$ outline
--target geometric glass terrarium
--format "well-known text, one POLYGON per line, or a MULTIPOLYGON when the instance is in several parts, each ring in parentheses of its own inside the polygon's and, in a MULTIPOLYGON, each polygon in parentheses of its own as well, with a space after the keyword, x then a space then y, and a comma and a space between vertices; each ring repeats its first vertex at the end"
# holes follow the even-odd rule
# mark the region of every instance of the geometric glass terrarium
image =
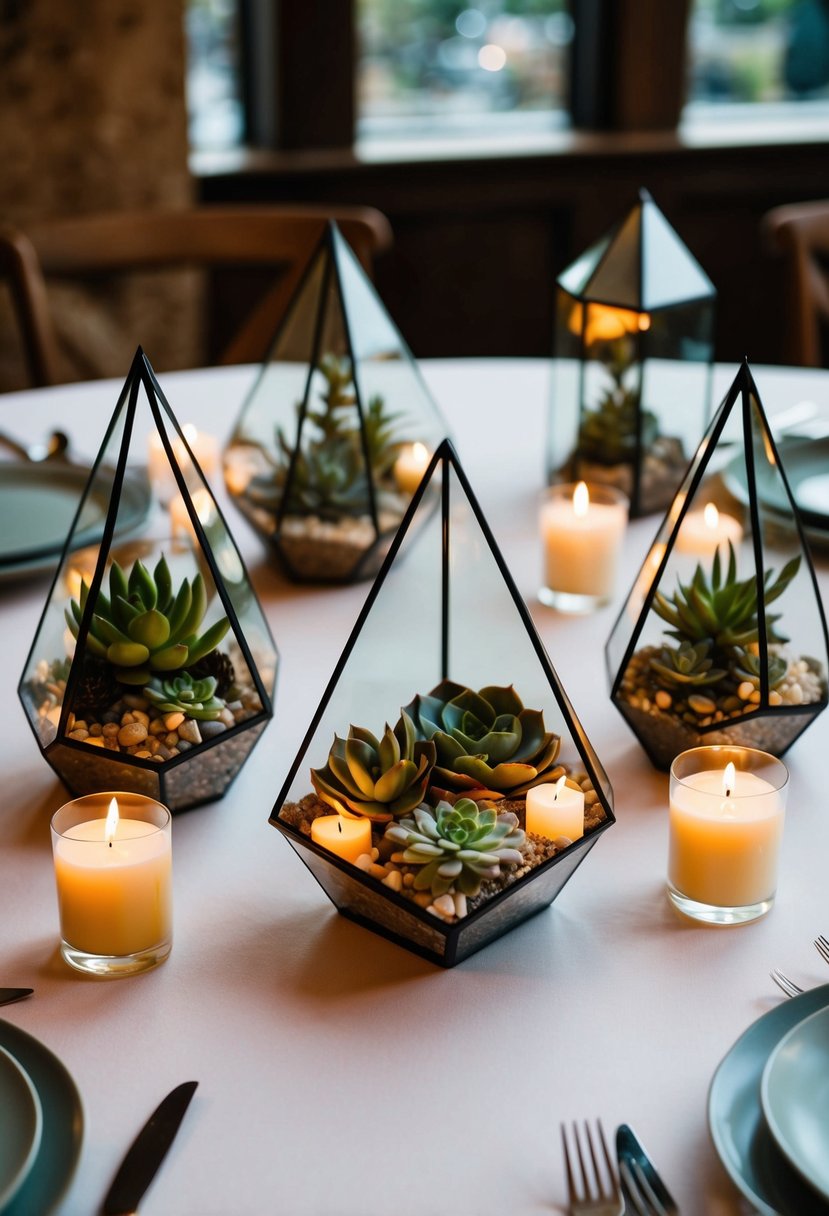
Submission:
POLYGON ((581 480, 615 486, 630 498, 632 517, 667 509, 704 429, 708 412, 713 348, 715 288, 644 189, 637 204, 617 227, 575 261, 557 280, 554 363, 548 441, 548 480, 581 480))
POLYGON ((310 261, 227 446, 224 463, 226 485, 237 506, 274 551, 285 573, 295 581, 336 583, 368 578, 376 573, 432 454, 447 431, 411 354, 358 261, 334 223, 330 224, 310 261))
POLYGON ((18 689, 30 726, 45 757, 75 796, 113 789, 154 797, 175 812, 222 796, 270 720, 278 656, 274 642, 237 548, 198 465, 142 351, 138 349, 76 514, 18 689), (125 485, 134 474, 129 455, 145 461, 149 433, 157 433, 179 496, 168 512, 159 506, 140 539, 121 540, 120 519, 129 508, 125 485), (101 542, 78 549, 72 544, 88 497, 109 501, 101 542))
POLYGON ((679 752, 704 744, 749 746, 780 757, 826 706, 829 647, 825 617, 799 516, 748 363, 741 367, 699 447, 683 483, 660 528, 605 649, 612 698, 657 768, 666 770, 679 752))
POLYGON ((343 915, 441 966, 452 966, 549 904, 613 819, 611 785, 558 679, 448 439, 436 450, 365 604, 270 816, 343 915))

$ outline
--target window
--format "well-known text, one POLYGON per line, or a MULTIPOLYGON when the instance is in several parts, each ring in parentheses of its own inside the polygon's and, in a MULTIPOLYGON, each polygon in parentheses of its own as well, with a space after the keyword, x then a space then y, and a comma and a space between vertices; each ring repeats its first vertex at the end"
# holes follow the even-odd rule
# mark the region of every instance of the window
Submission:
POLYGON ((235 146, 242 142, 244 129, 238 23, 238 0, 187 0, 185 8, 185 25, 187 68, 186 84, 190 146, 199 149, 217 149, 235 146))

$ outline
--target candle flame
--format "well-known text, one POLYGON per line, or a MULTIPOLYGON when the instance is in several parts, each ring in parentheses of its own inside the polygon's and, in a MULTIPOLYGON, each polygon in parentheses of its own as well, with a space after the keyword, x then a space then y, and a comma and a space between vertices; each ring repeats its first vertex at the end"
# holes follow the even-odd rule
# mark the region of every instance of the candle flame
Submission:
POLYGON ((565 785, 566 781, 566 774, 562 774, 555 784, 554 789, 554 800, 557 801, 561 792, 565 785))
POLYGON ((418 467, 425 468, 429 460, 429 452, 426 446, 421 441, 415 441, 412 446, 412 457, 414 462, 418 467))
POLYGON ((584 481, 580 481, 576 486, 573 495, 573 508, 574 514, 578 517, 582 517, 586 516, 589 506, 589 493, 587 485, 584 481))
POLYGON ((641 332, 646 332, 650 329, 651 321, 650 316, 646 313, 644 313, 639 316, 638 327, 641 332))
POLYGON ((723 792, 726 797, 730 797, 733 792, 734 787, 736 783, 736 770, 733 763, 729 762, 726 766, 723 775, 723 792))
POLYGON ((711 530, 716 530, 719 524, 719 513, 715 504, 708 502, 705 507, 703 513, 704 525, 711 530))
POLYGON ((114 796, 110 803, 106 819, 104 835, 105 841, 111 845, 112 841, 116 834, 119 821, 119 810, 116 798, 114 796))
POLYGON ((192 447, 198 436, 198 431, 196 427, 193 423, 188 422, 182 426, 182 433, 189 446, 192 447))

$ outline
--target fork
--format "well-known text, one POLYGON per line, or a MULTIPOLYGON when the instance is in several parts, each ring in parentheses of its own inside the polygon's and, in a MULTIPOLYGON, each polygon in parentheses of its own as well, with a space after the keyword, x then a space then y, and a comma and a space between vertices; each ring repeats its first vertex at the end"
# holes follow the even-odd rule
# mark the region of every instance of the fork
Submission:
POLYGON ((573 1122, 572 1135, 581 1178, 581 1187, 575 1179, 565 1124, 560 1125, 567 1180, 569 1209, 571 1216, 621 1216, 624 1211, 624 1202, 620 1186, 608 1148, 601 1123, 597 1120, 596 1127, 606 1169, 607 1178, 603 1178, 599 1159, 595 1149, 589 1124, 585 1119, 584 1128, 587 1152, 583 1148, 577 1123, 573 1122))
POLYGON ((778 969, 774 968, 770 973, 771 978, 784 993, 788 997, 793 997, 802 993, 803 989, 778 969))
POLYGON ((829 963, 829 939, 822 935, 821 935, 814 941, 814 945, 825 962, 829 963))

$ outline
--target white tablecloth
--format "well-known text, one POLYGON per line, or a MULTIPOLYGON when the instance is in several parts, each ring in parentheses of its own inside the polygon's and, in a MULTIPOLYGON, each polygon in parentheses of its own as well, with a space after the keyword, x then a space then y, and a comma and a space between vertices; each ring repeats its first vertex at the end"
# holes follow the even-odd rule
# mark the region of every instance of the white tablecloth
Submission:
MULTIPOLYGON (((767 976, 777 964, 808 985, 829 979, 811 938, 829 930, 826 871, 829 823, 825 801, 827 718, 820 719, 789 752, 791 787, 779 893, 772 914, 747 928, 712 930, 680 922, 666 902, 667 777, 654 770, 607 696, 602 646, 658 521, 640 521, 629 529, 617 602, 591 617, 564 619, 535 602, 541 562, 535 512, 543 474, 547 368, 541 361, 426 362, 424 372, 453 429, 462 461, 562 680, 614 785, 617 819, 551 908, 451 971, 443 971, 339 917, 302 863, 267 821, 270 809, 369 586, 298 590, 273 571, 261 544, 232 506, 227 512, 282 654, 275 718, 225 800, 174 820, 175 942, 167 964, 143 976, 117 981, 86 980, 59 958, 48 818, 67 796, 35 748, 15 688, 48 586, 48 579, 0 587, 3 794, 0 810, 0 984, 34 986, 34 999, 2 1009, 2 1016, 37 1036, 62 1058, 82 1091, 86 1121, 80 1165, 59 1214, 85 1216, 97 1208, 128 1142, 163 1095, 182 1079, 201 1084, 170 1156, 140 1211, 185 1216, 530 1216, 561 1208, 566 1193, 557 1131, 561 1119, 601 1116, 607 1128, 630 1121, 650 1148, 687 1216, 724 1216, 744 1210, 708 1139, 706 1091, 719 1060, 749 1023, 782 999, 767 976)), ((0 398, 3 428, 35 439, 56 424, 71 433, 75 451, 94 453, 120 386, 103 382, 0 398)), ((169 374, 160 381, 179 419, 226 437, 256 369, 169 374)), ((760 368, 756 378, 770 413, 809 397, 829 413, 829 375, 760 368)), ((716 390, 723 392, 734 369, 719 369, 716 390)), ((820 584, 829 588, 825 561, 818 561, 820 584)))

